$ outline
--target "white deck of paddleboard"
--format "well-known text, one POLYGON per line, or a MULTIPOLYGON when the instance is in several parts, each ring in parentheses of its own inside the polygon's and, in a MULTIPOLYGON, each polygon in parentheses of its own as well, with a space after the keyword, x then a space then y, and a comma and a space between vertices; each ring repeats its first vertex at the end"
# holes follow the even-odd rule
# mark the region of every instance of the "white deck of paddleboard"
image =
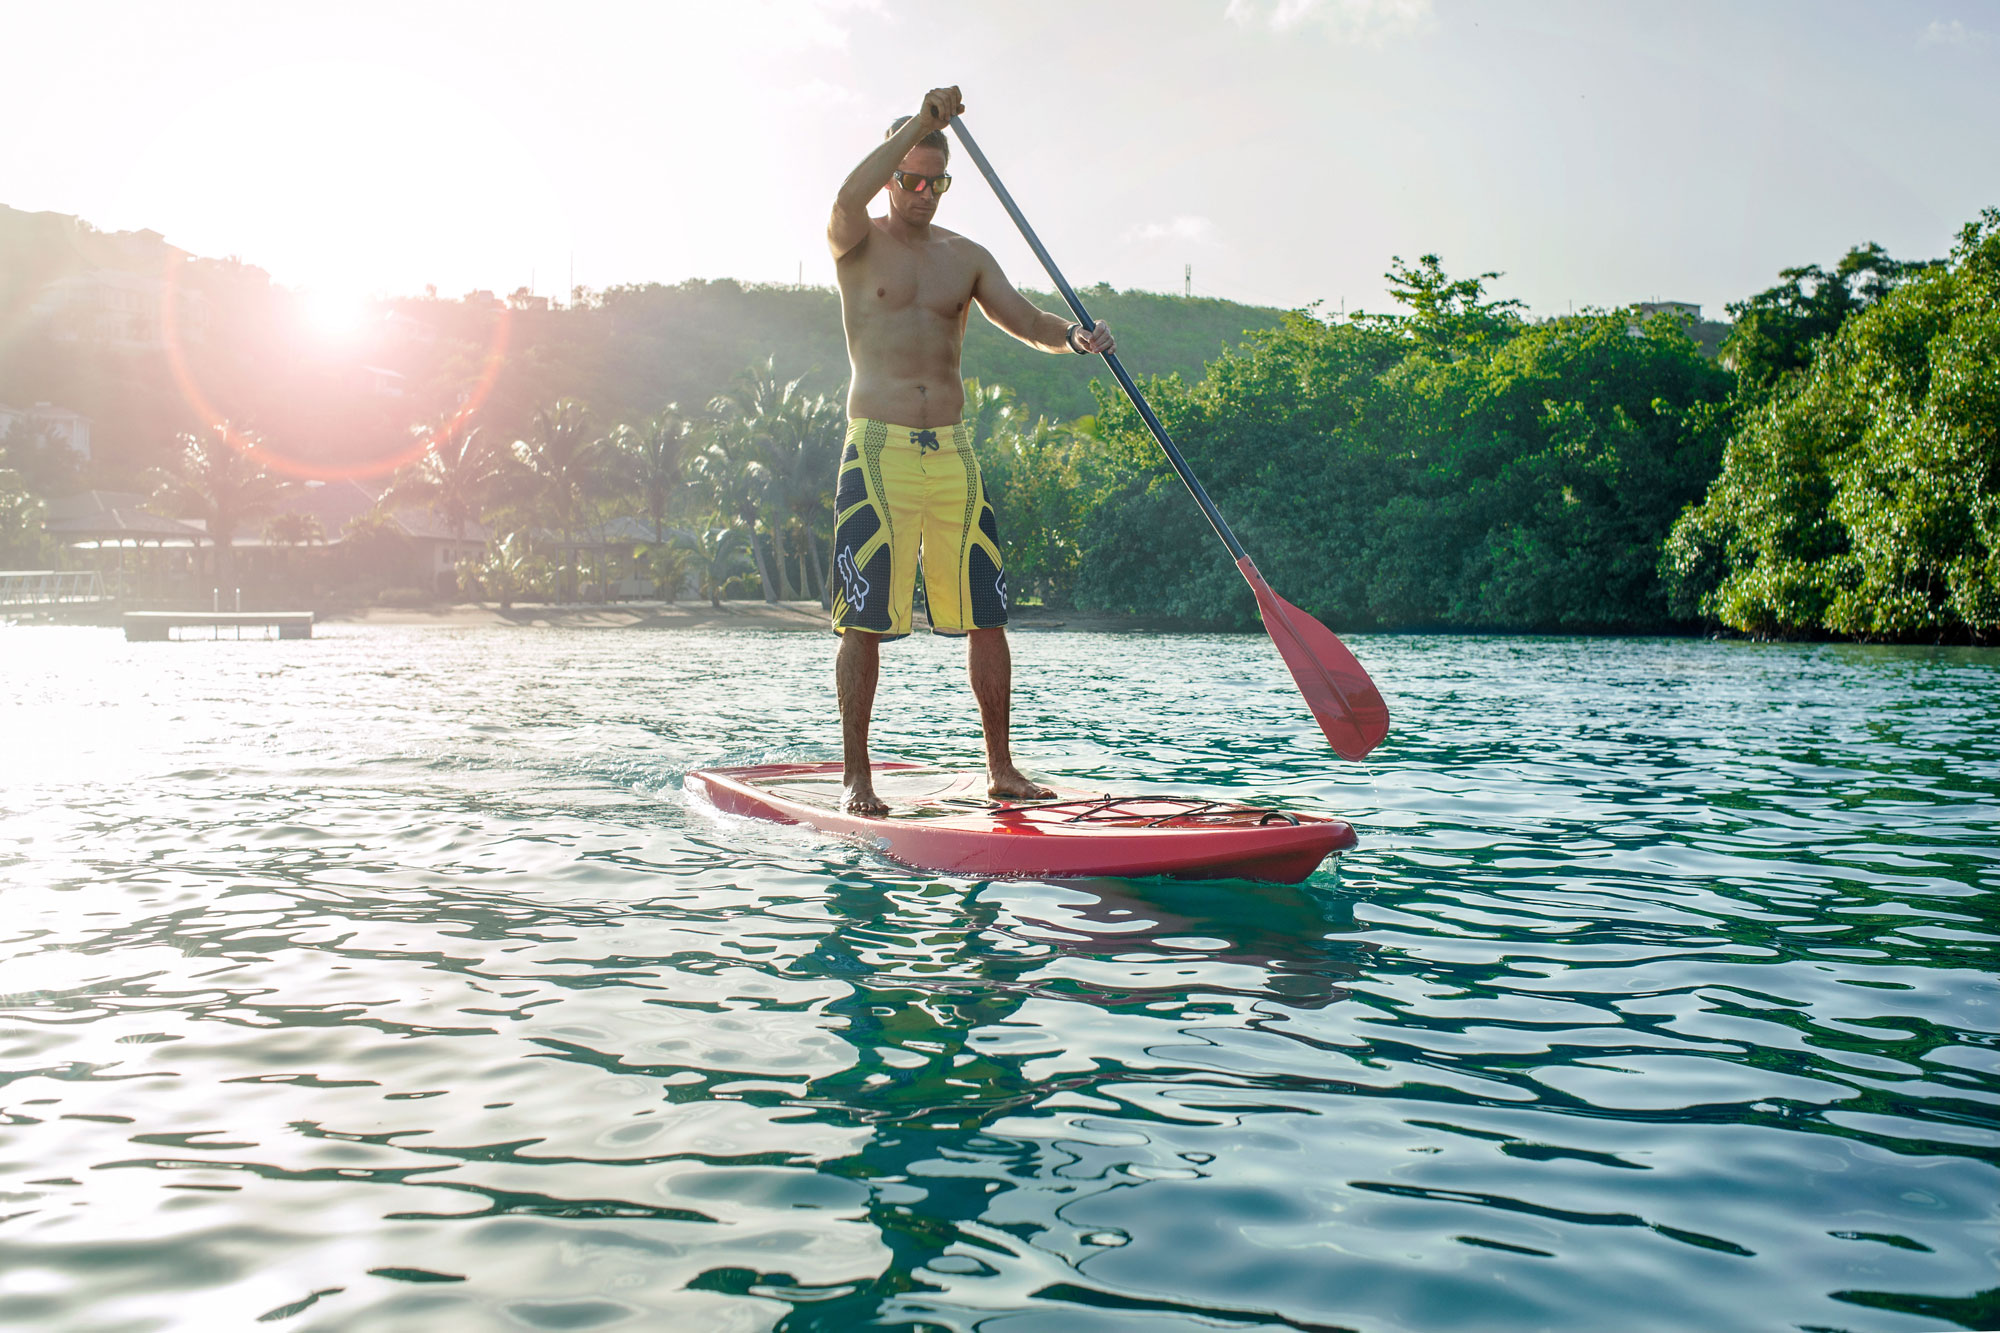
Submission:
MULTIPOLYGON (((907 817, 914 814, 963 814, 986 806, 987 777, 983 770, 955 770, 931 768, 883 769, 878 767, 874 773, 875 793, 892 807, 890 817, 907 817)), ((795 774, 751 781, 748 785, 777 797, 820 809, 838 810, 843 794, 842 778, 837 772, 821 776, 795 774)), ((1063 789, 1061 795, 1084 795, 1063 789)))

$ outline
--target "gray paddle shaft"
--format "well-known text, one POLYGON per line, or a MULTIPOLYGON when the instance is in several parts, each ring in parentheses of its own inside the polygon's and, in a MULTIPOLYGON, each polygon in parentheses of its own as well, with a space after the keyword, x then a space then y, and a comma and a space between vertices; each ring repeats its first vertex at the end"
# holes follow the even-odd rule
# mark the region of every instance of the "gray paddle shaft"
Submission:
MULTIPOLYGON (((1239 561, 1249 558, 1163 426, 1114 353, 1104 353, 1104 359, 1117 380, 1142 417, 1175 470, 1233 557, 1239 561)), ((997 196, 1084 329, 1093 331, 1096 325, 965 126, 961 117, 951 120, 951 128, 997 196)))

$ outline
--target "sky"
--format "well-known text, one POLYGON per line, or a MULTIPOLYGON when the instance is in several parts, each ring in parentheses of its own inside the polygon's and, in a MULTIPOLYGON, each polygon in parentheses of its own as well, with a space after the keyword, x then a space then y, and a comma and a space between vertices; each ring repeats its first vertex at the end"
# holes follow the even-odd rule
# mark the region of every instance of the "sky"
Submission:
MULTIPOLYGON (((826 211, 843 176, 932 85, 958 84, 968 126, 1072 283, 1180 292, 1189 265, 1195 294, 1290 308, 1383 309, 1390 257, 1438 253, 1451 274, 1501 272, 1492 289, 1542 314, 1655 299, 1697 301, 1711 316, 1799 263, 1827 263, 1868 240, 1905 259, 1944 255, 1958 228, 2000 198, 2000 5, 1988 0, 973 0, 653 0, 649 3, 218 0, 131 3, 1 0, 0 204, 75 214, 106 230, 150 228, 197 255, 241 257, 288 286, 332 297, 571 287, 716 278, 830 285, 826 211)), ((986 243, 1018 284, 1047 288, 1035 260, 962 152, 938 222, 986 243)))

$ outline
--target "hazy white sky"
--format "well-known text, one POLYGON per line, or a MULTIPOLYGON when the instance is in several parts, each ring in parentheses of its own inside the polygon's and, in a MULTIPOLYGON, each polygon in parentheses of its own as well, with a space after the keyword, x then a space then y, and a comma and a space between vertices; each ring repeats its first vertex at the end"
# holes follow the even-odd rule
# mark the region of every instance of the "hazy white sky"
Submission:
MULTIPOLYGON (((704 277, 830 283, 823 228, 833 190, 849 168, 930 85, 961 84, 971 128, 1072 282, 1178 291, 1188 262, 1197 292, 1266 304, 1380 307, 1388 258, 1438 251, 1451 271, 1504 270, 1498 289, 1542 312, 1663 297, 1720 305, 1771 283, 1780 266, 1827 261, 1869 239, 1906 258, 1943 254, 1957 226, 2000 200, 2000 8, 1989 0, 1489 0, 744 0, 536 3, 0 0, 0 204, 78 214, 107 229, 150 227, 197 254, 242 256, 289 286, 384 293, 566 287, 570 272, 585 286, 704 277)), ((1019 283, 1042 285, 1035 262, 963 154, 940 221, 988 243, 1019 283)))

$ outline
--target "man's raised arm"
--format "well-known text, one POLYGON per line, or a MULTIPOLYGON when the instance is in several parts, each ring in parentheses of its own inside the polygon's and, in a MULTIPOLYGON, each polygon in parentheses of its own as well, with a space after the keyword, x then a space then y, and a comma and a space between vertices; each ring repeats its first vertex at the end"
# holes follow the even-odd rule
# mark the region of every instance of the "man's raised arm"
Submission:
POLYGON ((981 248, 973 299, 993 324, 1022 342, 1045 352, 1090 354, 1111 353, 1117 346, 1106 323, 1100 320, 1088 334, 1062 316, 1038 308, 1010 283, 991 254, 981 248))
POLYGON ((867 206, 889 182, 892 175, 907 154, 924 136, 939 131, 964 109, 956 86, 934 89, 925 95, 921 109, 863 159, 841 185, 833 207, 828 230, 829 247, 837 261, 868 237, 870 224, 867 206))

